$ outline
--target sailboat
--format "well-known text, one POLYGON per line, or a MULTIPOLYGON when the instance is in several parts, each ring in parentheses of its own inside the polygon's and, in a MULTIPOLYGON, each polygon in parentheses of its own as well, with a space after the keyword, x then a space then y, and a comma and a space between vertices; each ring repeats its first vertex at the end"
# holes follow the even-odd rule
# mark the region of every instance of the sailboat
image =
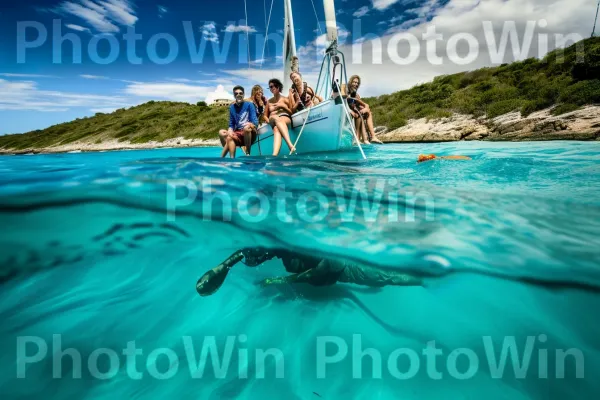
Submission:
MULTIPOLYGON (((323 98, 323 102, 292 115, 292 124, 288 125, 290 138, 296 149, 296 154, 304 154, 345 151, 358 148, 363 158, 366 158, 355 131, 353 121, 349 113, 347 103, 340 94, 340 88, 343 82, 347 85, 348 78, 345 65, 345 56, 338 48, 338 32, 335 11, 334 0, 324 0, 324 8, 326 20, 326 34, 328 46, 323 58, 315 93, 323 98)), ((284 90, 292 86, 290 77, 293 61, 296 56, 295 36, 291 0, 284 0, 285 20, 283 49, 284 63, 284 90)), ((267 124, 258 128, 257 140, 251 149, 251 153, 258 153, 263 156, 273 154, 273 128, 267 124)), ((283 141, 280 155, 286 151, 291 154, 287 144, 283 141)))

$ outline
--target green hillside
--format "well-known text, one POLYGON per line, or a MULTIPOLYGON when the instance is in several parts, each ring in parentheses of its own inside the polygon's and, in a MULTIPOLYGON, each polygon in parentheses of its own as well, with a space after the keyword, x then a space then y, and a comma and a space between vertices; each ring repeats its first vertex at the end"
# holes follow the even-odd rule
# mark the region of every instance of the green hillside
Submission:
POLYGON ((218 129, 226 128, 228 124, 228 112, 226 107, 212 108, 208 107, 202 102, 198 105, 176 102, 159 102, 151 101, 144 104, 126 109, 121 109, 109 114, 99 113, 92 117, 80 119, 24 134, 19 134, 0 136, 0 148, 13 149, 39 148, 70 143, 78 140, 93 143, 116 139, 122 142, 128 141, 132 143, 145 143, 149 141, 162 141, 166 139, 178 137, 205 139, 212 139, 217 138, 218 129))
MULTIPOLYGON (((436 118, 449 116, 454 112, 479 116, 493 117, 517 110, 526 115, 553 105, 557 105, 553 112, 559 114, 576 109, 586 104, 600 103, 600 38, 591 38, 579 43, 584 45, 583 62, 577 62, 577 44, 565 49, 562 61, 558 50, 549 54, 542 60, 531 59, 502 66, 438 77, 431 82, 391 94, 365 99, 371 106, 376 125, 384 125, 391 129, 403 126, 410 118, 436 118)), ((0 149, 21 149, 38 148, 71 143, 78 140, 93 143, 116 139, 123 142, 142 143, 178 137, 206 139, 217 138, 217 131, 227 126, 228 117, 226 108, 210 108, 201 103, 194 105, 186 103, 152 101, 136 107, 118 110, 110 114, 100 114, 24 134, 0 136, 0 149)))
POLYGON ((559 50, 549 53, 543 60, 530 59, 520 62, 451 75, 436 77, 433 82, 417 86, 407 90, 372 98, 364 98, 370 104, 376 125, 384 125, 391 129, 403 126, 407 120, 415 118, 436 118, 450 116, 453 112, 478 116, 486 115, 491 118, 519 109, 523 116, 551 106, 558 105, 552 112, 557 115, 577 109, 586 104, 600 103, 600 38, 592 38, 578 43, 583 44, 584 54, 579 54, 584 62, 577 63, 577 45, 573 45, 564 50, 564 57, 559 50))

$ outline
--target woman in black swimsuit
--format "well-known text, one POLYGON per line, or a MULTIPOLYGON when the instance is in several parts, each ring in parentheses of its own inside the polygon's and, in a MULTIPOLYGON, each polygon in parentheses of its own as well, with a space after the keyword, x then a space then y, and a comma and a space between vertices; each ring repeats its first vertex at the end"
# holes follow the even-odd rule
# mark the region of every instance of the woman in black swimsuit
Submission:
POLYGON ((290 75, 293 84, 289 92, 289 99, 292 106, 292 110, 294 113, 311 107, 318 104, 324 100, 321 97, 315 94, 314 90, 305 82, 303 82, 301 73, 293 71, 290 75))
POLYGON ((283 84, 277 79, 271 79, 269 82, 269 89, 274 96, 267 102, 266 117, 273 128, 274 137, 273 150, 273 156, 277 156, 281 148, 282 140, 282 136, 291 151, 296 151, 290 139, 288 125, 291 124, 291 116, 292 112, 289 105, 289 100, 281 95, 281 91, 283 90, 283 84))

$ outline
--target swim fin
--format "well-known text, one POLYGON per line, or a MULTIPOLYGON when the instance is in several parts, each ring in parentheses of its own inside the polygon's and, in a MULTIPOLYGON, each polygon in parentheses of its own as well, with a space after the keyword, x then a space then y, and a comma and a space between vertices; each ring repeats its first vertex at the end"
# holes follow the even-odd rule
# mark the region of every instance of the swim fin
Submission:
POLYGON ((208 296, 214 294, 223 284, 231 268, 244 257, 241 251, 237 251, 216 267, 208 271, 197 281, 196 288, 197 291, 200 296, 208 296))

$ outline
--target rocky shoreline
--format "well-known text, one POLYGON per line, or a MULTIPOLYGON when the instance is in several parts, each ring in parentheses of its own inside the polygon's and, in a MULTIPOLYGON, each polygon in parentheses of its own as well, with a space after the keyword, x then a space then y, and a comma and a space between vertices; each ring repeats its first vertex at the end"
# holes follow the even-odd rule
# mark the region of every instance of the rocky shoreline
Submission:
MULTIPOLYGON (((385 127, 376 128, 378 137, 385 143, 420 142, 424 143, 480 140, 485 141, 537 141, 562 140, 600 141, 600 106, 592 105, 576 111, 557 116, 551 115, 551 108, 534 113, 524 118, 518 111, 490 119, 484 117, 476 118, 472 116, 456 114, 450 117, 433 120, 424 119, 410 120, 406 126, 390 131, 385 127)), ((185 139, 181 137, 166 140, 162 142, 152 142, 137 144, 115 140, 98 143, 75 142, 59 146, 18 150, 10 149, 0 149, 0 155, 39 154, 79 152, 95 152, 110 151, 221 146, 219 140, 185 139)))
POLYGON ((492 119, 488 119, 484 117, 476 118, 472 116, 456 114, 450 117, 434 120, 421 119, 409 121, 407 125, 389 132, 385 127, 378 127, 378 136, 384 143, 419 142, 442 142, 479 140, 486 141, 537 141, 560 140, 576 140, 587 141, 600 140, 600 106, 592 105, 572 112, 557 116, 550 115, 552 108, 533 113, 527 117, 522 117, 520 112, 513 112, 492 119))
POLYGON ((211 140, 187 139, 180 137, 166 140, 162 142, 156 142, 152 141, 140 144, 134 144, 127 142, 120 142, 116 140, 107 141, 100 143, 75 142, 59 146, 55 146, 42 148, 31 148, 19 150, 9 149, 0 149, 0 155, 48 154, 59 153, 88 152, 120 151, 127 150, 147 150, 154 149, 177 148, 204 147, 220 146, 220 141, 217 139, 211 140))

